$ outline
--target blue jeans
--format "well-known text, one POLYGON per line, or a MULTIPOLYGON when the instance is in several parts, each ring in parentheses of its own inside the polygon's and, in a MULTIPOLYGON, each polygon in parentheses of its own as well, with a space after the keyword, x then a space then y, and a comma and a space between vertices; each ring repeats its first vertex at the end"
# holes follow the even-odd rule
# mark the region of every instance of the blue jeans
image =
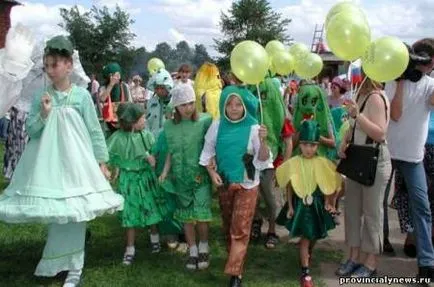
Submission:
POLYGON ((5 117, 1 118, 0 119, 0 139, 6 140, 8 136, 8 129, 10 120, 5 117))
POLYGON ((425 172, 423 162, 415 163, 408 162, 397 160, 392 160, 393 167, 402 174, 409 194, 409 205, 411 214, 413 219, 414 231, 416 241, 418 265, 419 267, 428 266, 434 266, 434 249, 431 241, 432 229, 432 222, 430 206, 428 195, 428 190, 425 172))

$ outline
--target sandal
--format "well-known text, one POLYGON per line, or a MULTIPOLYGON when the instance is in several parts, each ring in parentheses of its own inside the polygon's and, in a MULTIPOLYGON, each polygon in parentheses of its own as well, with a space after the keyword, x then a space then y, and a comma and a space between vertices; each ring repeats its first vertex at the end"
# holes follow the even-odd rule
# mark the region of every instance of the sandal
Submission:
POLYGON ((190 256, 187 261, 185 267, 189 270, 197 270, 198 268, 198 257, 194 257, 190 256))
POLYGON ((262 220, 254 220, 252 224, 251 233, 251 240, 258 240, 261 236, 261 234, 262 220))
POLYGON ((279 237, 274 233, 267 233, 267 238, 265 243, 265 247, 269 249, 274 249, 279 242, 279 237))
POLYGON ((151 241, 151 253, 160 253, 161 249, 161 245, 160 242, 152 243, 151 241))
POLYGON ((122 264, 125 265, 127 265, 128 266, 132 264, 134 260, 134 255, 129 254, 125 254, 123 260, 122 264))

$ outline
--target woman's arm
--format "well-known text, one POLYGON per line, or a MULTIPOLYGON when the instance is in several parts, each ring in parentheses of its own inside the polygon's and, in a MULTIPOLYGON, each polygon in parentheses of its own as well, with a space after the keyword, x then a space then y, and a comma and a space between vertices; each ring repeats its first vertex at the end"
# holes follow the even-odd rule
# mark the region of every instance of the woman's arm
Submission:
POLYGON ((386 107, 381 95, 379 94, 372 94, 366 103, 367 111, 356 115, 355 121, 366 134, 376 142, 381 142, 385 140, 386 136, 387 128, 386 107))

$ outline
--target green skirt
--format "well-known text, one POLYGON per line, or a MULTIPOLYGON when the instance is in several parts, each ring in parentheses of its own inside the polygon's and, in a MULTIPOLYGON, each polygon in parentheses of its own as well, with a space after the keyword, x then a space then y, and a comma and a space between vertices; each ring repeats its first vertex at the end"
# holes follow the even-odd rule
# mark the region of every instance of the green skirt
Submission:
POLYGON ((324 201, 324 196, 318 188, 313 194, 313 203, 309 206, 304 204, 302 200, 296 196, 294 196, 293 204, 294 210, 294 214, 291 219, 287 219, 288 203, 285 204, 277 218, 276 223, 287 228, 292 237, 301 237, 312 241, 325 238, 327 237, 327 231, 335 228, 335 224, 331 214, 325 210, 324 201))
POLYGON ((159 223, 162 219, 161 215, 154 196, 155 191, 158 187, 158 182, 154 173, 148 170, 132 171, 121 169, 118 182, 117 190, 125 199, 123 211, 120 212, 120 217, 122 222, 122 226, 126 228, 136 228, 149 226, 159 223))
POLYGON ((156 189, 155 196, 156 203, 160 214, 163 220, 158 224, 159 233, 163 235, 174 235, 183 233, 183 227, 182 223, 178 221, 173 218, 177 206, 176 203, 176 196, 174 193, 174 188, 170 180, 166 179, 164 182, 160 183, 158 188, 156 189))
POLYGON ((183 198, 182 194, 177 194, 177 198, 176 202, 177 206, 174 216, 174 218, 178 220, 183 223, 193 223, 198 221, 201 222, 208 222, 212 220, 211 203, 211 185, 207 183, 199 186, 194 189, 192 198, 187 205, 185 198, 183 198))

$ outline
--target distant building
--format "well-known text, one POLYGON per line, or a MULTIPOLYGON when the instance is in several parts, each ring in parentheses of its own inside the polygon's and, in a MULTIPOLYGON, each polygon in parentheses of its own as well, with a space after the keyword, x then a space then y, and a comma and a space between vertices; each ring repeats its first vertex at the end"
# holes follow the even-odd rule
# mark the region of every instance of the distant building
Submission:
POLYGON ((22 5, 18 2, 13 0, 0 0, 0 48, 3 48, 5 45, 6 36, 9 29, 11 25, 10 15, 12 7, 16 6, 17 5, 22 5))

